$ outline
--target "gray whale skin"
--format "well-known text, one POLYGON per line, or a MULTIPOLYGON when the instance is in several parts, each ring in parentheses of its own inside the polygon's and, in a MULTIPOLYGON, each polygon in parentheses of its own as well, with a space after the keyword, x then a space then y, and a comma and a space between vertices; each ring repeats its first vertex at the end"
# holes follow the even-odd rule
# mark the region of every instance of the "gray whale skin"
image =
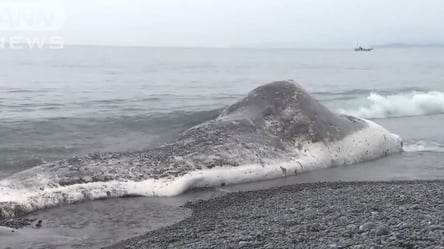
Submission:
POLYGON ((135 195, 148 196, 171 196, 180 194, 189 189, 199 187, 209 187, 262 180, 298 174, 304 171, 335 166, 352 164, 385 156, 402 151, 402 142, 399 136, 393 134, 371 121, 349 116, 333 113, 312 97, 296 83, 288 81, 280 81, 263 85, 255 89, 242 99, 224 109, 217 118, 188 129, 174 142, 151 150, 131 153, 107 153, 78 156, 65 160, 44 164, 16 174, 0 181, 0 219, 25 214, 34 210, 87 200, 135 195))

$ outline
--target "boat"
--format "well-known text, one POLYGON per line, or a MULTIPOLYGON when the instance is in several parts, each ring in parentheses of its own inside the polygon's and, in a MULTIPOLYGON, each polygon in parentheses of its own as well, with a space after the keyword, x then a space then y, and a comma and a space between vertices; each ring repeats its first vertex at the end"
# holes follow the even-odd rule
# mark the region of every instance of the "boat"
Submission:
POLYGON ((355 48, 354 51, 371 51, 374 49, 372 48, 364 48, 361 46, 359 46, 355 48))

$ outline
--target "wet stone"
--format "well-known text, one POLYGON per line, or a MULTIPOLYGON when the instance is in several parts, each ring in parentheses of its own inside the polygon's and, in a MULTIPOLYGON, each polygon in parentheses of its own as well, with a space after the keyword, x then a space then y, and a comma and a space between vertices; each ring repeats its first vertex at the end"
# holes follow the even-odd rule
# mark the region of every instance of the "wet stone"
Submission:
POLYGON ((389 230, 390 229, 386 226, 384 225, 381 225, 377 226, 375 234, 378 236, 387 235, 390 233, 389 230))

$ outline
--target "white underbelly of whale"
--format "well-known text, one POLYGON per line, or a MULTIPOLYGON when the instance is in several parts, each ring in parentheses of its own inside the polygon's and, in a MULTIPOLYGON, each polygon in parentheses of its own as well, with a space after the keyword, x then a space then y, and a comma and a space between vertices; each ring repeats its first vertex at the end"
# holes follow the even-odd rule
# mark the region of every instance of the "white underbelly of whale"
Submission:
POLYGON ((7 181, 2 181, 0 187, 0 203, 11 203, 11 207, 1 210, 6 217, 14 215, 14 206, 20 206, 21 211, 30 212, 34 210, 87 200, 135 195, 140 196, 176 196, 192 188, 209 187, 243 183, 271 179, 299 174, 301 172, 337 166, 353 164, 374 159, 402 151, 402 143, 401 138, 371 121, 365 120, 368 126, 347 136, 341 140, 328 143, 321 142, 313 143, 307 143, 298 149, 297 157, 265 164, 254 164, 235 166, 223 166, 210 169, 192 171, 182 176, 168 179, 148 179, 140 182, 128 181, 114 181, 77 184, 66 186, 49 185, 52 179, 47 179, 43 176, 39 176, 42 180, 38 186, 24 189, 12 189, 7 181))

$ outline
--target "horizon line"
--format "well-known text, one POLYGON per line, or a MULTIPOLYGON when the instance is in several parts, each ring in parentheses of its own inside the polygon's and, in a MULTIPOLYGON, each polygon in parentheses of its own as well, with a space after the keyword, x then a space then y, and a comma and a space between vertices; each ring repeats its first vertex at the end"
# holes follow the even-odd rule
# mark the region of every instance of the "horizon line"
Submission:
MULTIPOLYGON (((295 47, 287 46, 223 46, 202 46, 192 45, 188 46, 184 45, 131 45, 109 44, 74 44, 76 43, 69 44, 65 43, 64 47, 99 47, 122 48, 141 48, 176 49, 277 49, 288 50, 292 49, 297 50, 341 50, 354 49, 356 46, 342 47, 335 46, 329 47, 313 47, 293 46, 295 47)), ((368 46, 374 48, 435 48, 444 47, 444 43, 425 43, 423 44, 397 43, 388 43, 368 46)))

